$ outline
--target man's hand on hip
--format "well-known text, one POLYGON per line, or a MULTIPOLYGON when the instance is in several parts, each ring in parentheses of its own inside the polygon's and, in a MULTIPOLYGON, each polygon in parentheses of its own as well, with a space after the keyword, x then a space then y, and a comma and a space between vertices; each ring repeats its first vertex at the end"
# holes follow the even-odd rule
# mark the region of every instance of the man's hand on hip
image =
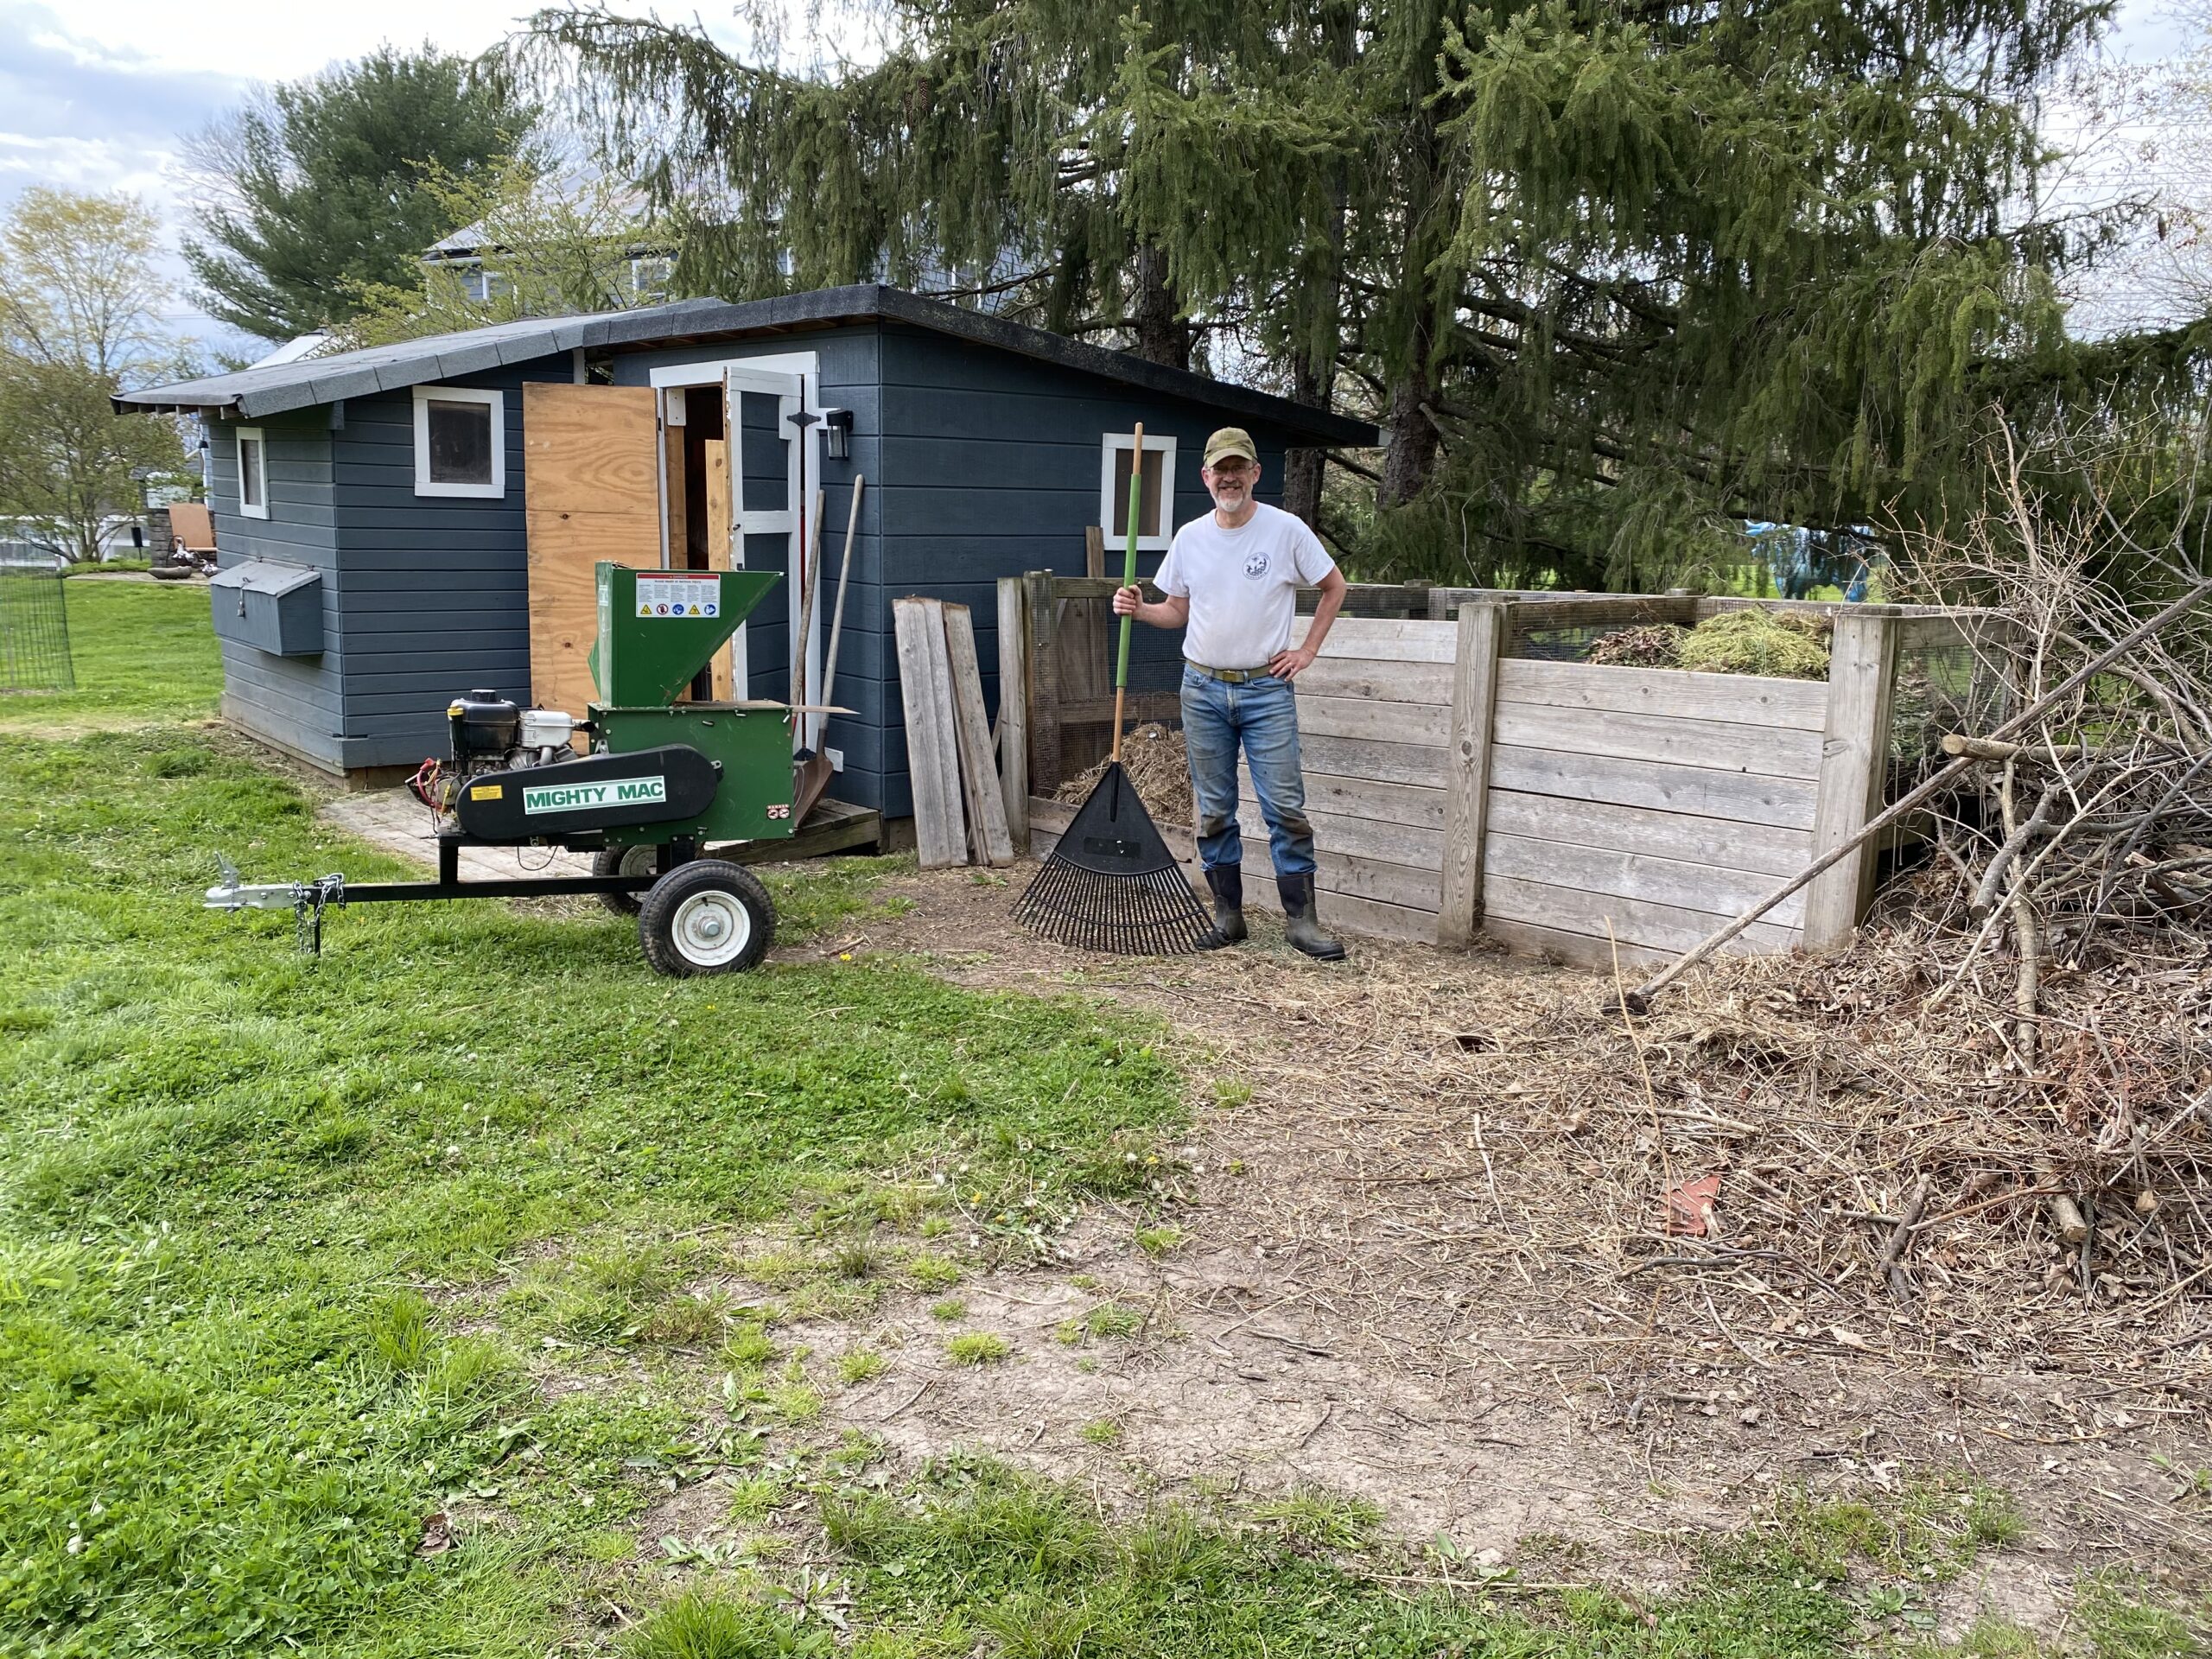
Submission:
POLYGON ((1275 677, 1286 681, 1292 681, 1315 660, 1315 652, 1301 646, 1285 650, 1270 658, 1268 671, 1275 677))

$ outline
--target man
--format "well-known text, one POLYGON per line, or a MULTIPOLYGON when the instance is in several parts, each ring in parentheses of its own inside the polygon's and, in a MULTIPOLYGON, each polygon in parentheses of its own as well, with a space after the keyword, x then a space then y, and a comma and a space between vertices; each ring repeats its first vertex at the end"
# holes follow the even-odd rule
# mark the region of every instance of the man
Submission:
POLYGON ((1244 940, 1237 758, 1241 743, 1265 820, 1290 943, 1309 957, 1332 961, 1344 957, 1344 946, 1320 929, 1315 912, 1313 831, 1306 814, 1293 681, 1313 662, 1344 599, 1348 585, 1313 531, 1294 516, 1255 500, 1261 467, 1248 433, 1230 427, 1214 432, 1205 444, 1201 476, 1215 504, 1214 512, 1180 528, 1154 582, 1166 599, 1152 605, 1134 585, 1116 591, 1113 610, 1155 626, 1185 629, 1180 702, 1205 874, 1212 893, 1216 931, 1224 944, 1244 940), (1290 646, 1297 590, 1318 586, 1321 596, 1303 645, 1290 646))

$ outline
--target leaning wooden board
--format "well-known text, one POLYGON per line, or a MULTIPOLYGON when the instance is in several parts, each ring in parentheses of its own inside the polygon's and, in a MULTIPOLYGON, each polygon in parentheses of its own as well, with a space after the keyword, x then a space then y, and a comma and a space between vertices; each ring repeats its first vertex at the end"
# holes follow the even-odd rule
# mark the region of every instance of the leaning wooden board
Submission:
POLYGON ((966 825, 957 737, 953 725, 953 693, 941 601, 909 596, 894 601, 894 632, 919 863, 922 868, 950 868, 967 863, 966 825))
POLYGON ((977 862, 1004 868, 1014 861, 1009 830, 992 762, 992 743, 983 696, 971 613, 968 606, 948 603, 942 607, 950 669, 955 731, 970 841, 977 862))

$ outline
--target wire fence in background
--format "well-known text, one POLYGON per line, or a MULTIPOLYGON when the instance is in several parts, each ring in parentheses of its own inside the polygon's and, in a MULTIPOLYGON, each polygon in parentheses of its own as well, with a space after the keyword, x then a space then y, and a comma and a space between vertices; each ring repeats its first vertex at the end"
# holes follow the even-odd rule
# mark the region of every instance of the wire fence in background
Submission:
POLYGON ((73 690, 74 683, 61 574, 28 543, 0 540, 0 691, 73 690))

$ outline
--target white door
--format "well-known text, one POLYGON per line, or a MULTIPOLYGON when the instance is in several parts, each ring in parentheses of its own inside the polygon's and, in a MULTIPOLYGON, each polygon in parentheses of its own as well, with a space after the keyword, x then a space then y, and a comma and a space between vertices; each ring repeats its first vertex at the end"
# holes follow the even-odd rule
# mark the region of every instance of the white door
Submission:
MULTIPOLYGON (((730 563, 734 568, 778 571, 785 580, 749 617, 742 631, 735 664, 742 696, 788 702, 793 694, 792 655, 798 632, 811 505, 804 423, 791 419, 805 408, 805 382, 799 375, 733 367, 725 373, 726 416, 732 496, 730 563)), ((819 631, 809 628, 807 682, 811 699, 818 688, 819 631)))

